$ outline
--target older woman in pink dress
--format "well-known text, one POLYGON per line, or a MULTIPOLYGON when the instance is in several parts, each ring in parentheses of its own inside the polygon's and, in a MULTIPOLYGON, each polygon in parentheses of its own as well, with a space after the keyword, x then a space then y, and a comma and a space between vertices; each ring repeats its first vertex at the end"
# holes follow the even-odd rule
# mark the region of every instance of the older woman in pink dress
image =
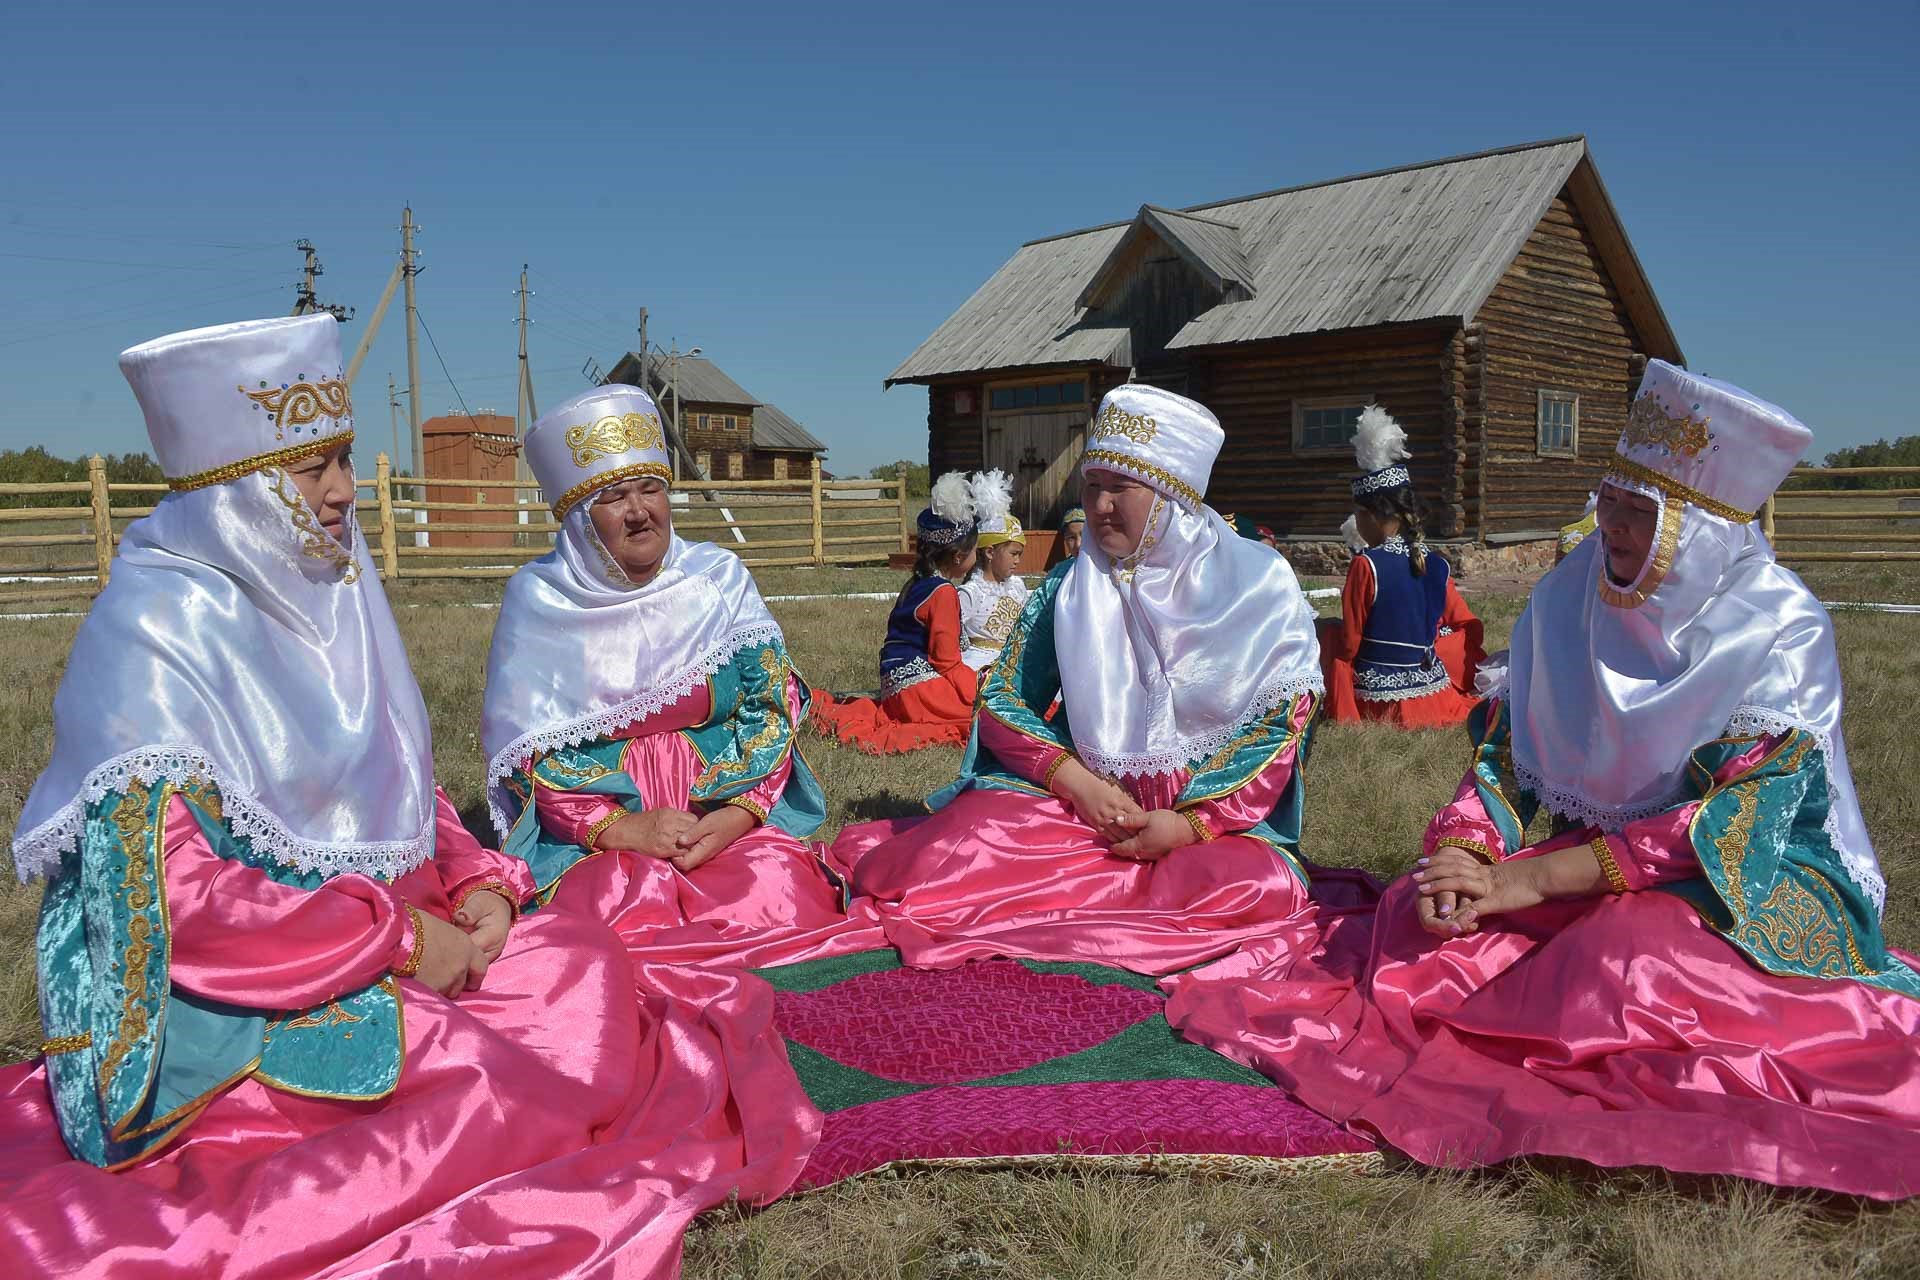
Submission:
MULTIPOLYGON (((960 779, 933 800, 933 817, 849 826, 829 854, 878 912, 888 936, 913 965, 942 966, 989 955, 1096 961, 1157 973, 1189 966, 1266 935, 1309 938, 1314 909, 1298 847, 1303 788, 1299 769, 1322 680, 1310 608, 1282 556, 1238 536, 1201 498, 1224 433, 1204 406, 1154 387, 1127 384, 1104 399, 1082 462, 1087 536, 1076 558, 1056 568, 1032 595, 998 659, 983 675, 980 708, 960 779)), ((1349 887, 1335 875, 1321 887, 1349 887)))
POLYGON ((1597 529, 1539 584, 1516 628, 1508 667, 1473 723, 1476 753, 1456 797, 1430 824, 1418 870, 1394 886, 1374 912, 1337 921, 1311 956, 1259 947, 1175 981, 1168 1018, 1188 1036, 1259 1068, 1325 1114, 1376 1134, 1422 1162, 1463 1166, 1534 1154, 1747 1178, 1889 1199, 1920 1194, 1920 976, 1879 930, 1884 884, 1856 798, 1841 726, 1841 680, 1829 616, 1753 528, 1753 514, 1811 443, 1811 433, 1786 412, 1734 387, 1653 361, 1599 495, 1597 529), (1540 808, 1554 819, 1544 839, 1527 834, 1540 808))
POLYGON ((576 918, 518 919, 536 886, 525 863, 478 845, 435 785, 427 713, 353 514, 352 419, 331 316, 247 322, 161 338, 121 357, 174 492, 126 532, 108 584, 82 625, 55 704, 56 744, 12 841, 17 871, 47 878, 37 942, 44 1057, 0 1073, 0 1275, 304 1276, 461 1268, 461 1275, 567 1275, 620 1264, 636 1275, 672 1268, 685 1221, 730 1194, 775 1195, 796 1172, 816 1122, 768 1029, 769 995, 758 985, 659 974, 647 1000, 635 1002, 632 965, 604 926, 576 918))

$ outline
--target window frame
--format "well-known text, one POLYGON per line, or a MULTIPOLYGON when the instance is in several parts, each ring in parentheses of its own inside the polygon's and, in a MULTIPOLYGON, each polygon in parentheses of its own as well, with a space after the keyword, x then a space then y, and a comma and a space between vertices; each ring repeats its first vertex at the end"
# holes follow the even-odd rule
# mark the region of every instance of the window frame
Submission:
POLYGON ((1536 393, 1536 457, 1576 459, 1579 455, 1579 418, 1580 396, 1578 392, 1555 388, 1537 388, 1536 393), (1551 403, 1568 405, 1570 409, 1570 420, 1567 424, 1570 442, 1564 447, 1547 445, 1544 436, 1544 417, 1546 406, 1551 403))
POLYGON ((981 402, 987 418, 1040 413, 1091 413, 1091 378, 1085 371, 1072 374, 1062 374, 989 382, 982 387, 981 402), (1078 384, 1082 392, 1078 400, 997 409, 993 407, 993 398, 996 391, 1015 390, 1026 387, 1078 384))
POLYGON ((1377 402, 1373 395, 1348 394, 1327 396, 1295 397, 1292 402, 1290 442, 1294 456, 1332 457, 1344 454, 1351 457, 1352 453, 1351 437, 1335 445, 1304 445, 1303 438, 1305 429, 1304 416, 1310 410, 1365 408, 1377 402))
POLYGON ((713 479, 712 456, 711 451, 703 449, 695 451, 695 465, 705 479, 713 479))
POLYGON ((746 478, 745 454, 737 450, 727 452, 727 480, 742 480, 746 478))

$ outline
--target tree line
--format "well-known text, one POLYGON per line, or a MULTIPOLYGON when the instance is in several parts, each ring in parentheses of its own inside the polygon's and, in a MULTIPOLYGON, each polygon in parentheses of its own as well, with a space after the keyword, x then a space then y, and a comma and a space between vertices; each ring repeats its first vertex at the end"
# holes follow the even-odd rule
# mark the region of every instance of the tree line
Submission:
MULTIPOLYGON (((50 454, 44 447, 36 445, 25 449, 0 449, 0 484, 31 483, 85 482, 89 476, 87 458, 67 459, 50 454)), ((159 465, 145 452, 103 455, 109 483, 162 483, 165 477, 159 465)), ((25 494, 0 494, 0 508, 59 507, 86 506, 90 497, 86 492, 25 494)))

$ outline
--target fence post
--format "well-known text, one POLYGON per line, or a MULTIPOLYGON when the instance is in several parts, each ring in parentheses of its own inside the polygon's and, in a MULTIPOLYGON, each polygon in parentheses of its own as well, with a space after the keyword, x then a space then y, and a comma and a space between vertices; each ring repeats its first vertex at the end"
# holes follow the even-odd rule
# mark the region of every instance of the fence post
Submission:
POLYGON ((111 519, 110 496, 104 459, 96 453, 88 459, 89 502, 94 529, 97 570, 97 591, 105 588, 108 583, 114 542, 111 519))
POLYGON ((823 492, 820 460, 816 455, 810 462, 810 478, 812 513, 812 552, 815 565, 824 567, 825 563, 823 492))
POLYGON ((908 495, 908 465, 903 462, 896 466, 896 477, 900 530, 900 551, 904 553, 911 550, 910 532, 912 528, 908 495))
POLYGON ((383 451, 376 456, 376 485, 384 567, 382 576, 390 581, 399 575, 397 551, 397 532, 391 496, 391 462, 383 451))
POLYGON ((1762 532, 1770 545, 1775 541, 1775 495, 1770 495, 1762 505, 1759 514, 1762 532))

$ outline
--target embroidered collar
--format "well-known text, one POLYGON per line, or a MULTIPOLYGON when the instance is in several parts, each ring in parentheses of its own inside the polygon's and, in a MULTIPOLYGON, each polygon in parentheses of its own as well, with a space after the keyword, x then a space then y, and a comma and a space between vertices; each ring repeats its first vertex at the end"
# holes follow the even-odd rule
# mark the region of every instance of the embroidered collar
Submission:
POLYGON ((1396 534, 1387 538, 1374 549, 1403 556, 1410 555, 1410 549, 1405 539, 1396 534))

